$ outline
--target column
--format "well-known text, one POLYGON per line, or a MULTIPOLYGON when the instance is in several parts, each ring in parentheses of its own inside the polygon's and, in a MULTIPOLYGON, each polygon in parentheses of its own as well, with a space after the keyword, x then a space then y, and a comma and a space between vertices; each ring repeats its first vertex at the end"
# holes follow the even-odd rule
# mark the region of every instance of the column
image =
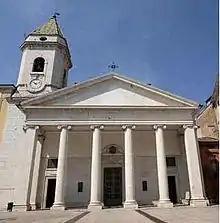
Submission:
POLYGON ((160 207, 171 207, 174 205, 170 202, 169 195, 168 186, 167 171, 166 160, 165 151, 164 138, 163 129, 167 128, 166 127, 165 125, 156 125, 154 126, 155 132, 156 142, 156 146, 157 166, 158 177, 159 197, 159 201, 157 202, 157 206, 160 207))
POLYGON ((122 126, 122 128, 124 131, 124 136, 125 156, 125 197, 124 208, 138 208, 138 205, 135 199, 135 190, 134 171, 134 162, 133 145, 132 134, 132 130, 135 129, 135 126, 122 126))
POLYGON ((58 161, 57 173, 56 180, 55 199, 52 209, 60 209, 64 210, 65 208, 65 202, 64 198, 65 194, 65 185, 66 181, 65 180, 67 159, 68 141, 68 130, 71 129, 71 126, 58 126, 58 129, 61 129, 59 146, 58 161))
POLYGON ((207 206, 208 202, 204 197, 205 192, 204 191, 203 174, 202 176, 201 163, 199 149, 196 133, 197 126, 190 125, 186 125, 182 127, 185 129, 184 134, 184 138, 185 146, 186 156, 188 171, 190 190, 191 196, 190 205, 195 206, 207 206))
POLYGON ((36 209, 41 207, 40 204, 41 203, 37 201, 37 197, 39 193, 39 185, 38 180, 39 182, 40 167, 41 159, 42 149, 44 141, 44 136, 41 132, 40 134, 38 133, 37 141, 36 143, 36 147, 34 163, 33 177, 32 181, 32 185, 30 199, 31 210, 36 210, 36 209))
POLYGON ((103 203, 102 205, 101 198, 101 134, 100 130, 104 128, 104 126, 91 126, 92 131, 93 129, 92 146, 92 154, 91 173, 91 187, 90 202, 88 208, 91 209, 102 209, 103 203))

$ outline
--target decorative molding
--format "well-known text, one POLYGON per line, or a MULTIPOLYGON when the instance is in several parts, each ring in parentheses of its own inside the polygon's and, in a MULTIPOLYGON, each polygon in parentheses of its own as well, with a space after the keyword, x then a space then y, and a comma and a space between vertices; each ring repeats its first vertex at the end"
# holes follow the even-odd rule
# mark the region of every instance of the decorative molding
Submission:
POLYGON ((122 165, 124 161, 123 157, 124 155, 124 150, 119 146, 115 144, 110 144, 106 146, 105 146, 101 153, 102 157, 102 164, 109 164, 107 165, 112 164, 117 164, 122 165), (108 151, 112 148, 110 147, 115 147, 116 150, 115 153, 111 153, 111 151, 108 151))
POLYGON ((124 150, 119 146, 115 144, 110 144, 106 146, 105 146, 103 150, 102 151, 102 155, 123 155, 124 154, 124 150), (116 154, 115 152, 114 154, 110 153, 109 149, 112 147, 115 147, 116 149, 116 154))

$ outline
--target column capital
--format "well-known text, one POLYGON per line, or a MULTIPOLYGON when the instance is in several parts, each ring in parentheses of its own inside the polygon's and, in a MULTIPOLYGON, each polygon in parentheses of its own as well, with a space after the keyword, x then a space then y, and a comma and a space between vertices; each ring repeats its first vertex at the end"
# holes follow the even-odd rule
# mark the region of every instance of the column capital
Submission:
POLYGON ((72 127, 69 125, 60 125, 56 127, 60 130, 64 129, 71 130, 72 127))
POLYGON ((40 128, 40 126, 36 125, 30 125, 24 124, 23 127, 23 131, 26 132, 27 132, 28 129, 39 130, 40 128))
POLYGON ((200 127, 197 125, 193 124, 189 124, 187 125, 183 125, 182 127, 184 130, 188 128, 194 129, 198 129, 200 127))
POLYGON ((157 124, 159 125, 155 125, 152 127, 156 130, 160 128, 165 129, 168 127, 165 125, 161 125, 157 124))
POLYGON ((104 125, 91 125, 90 128, 92 130, 98 129, 103 130, 104 129, 104 125))
POLYGON ((122 129, 124 130, 129 129, 135 130, 136 128, 136 126, 134 125, 122 125, 122 129))

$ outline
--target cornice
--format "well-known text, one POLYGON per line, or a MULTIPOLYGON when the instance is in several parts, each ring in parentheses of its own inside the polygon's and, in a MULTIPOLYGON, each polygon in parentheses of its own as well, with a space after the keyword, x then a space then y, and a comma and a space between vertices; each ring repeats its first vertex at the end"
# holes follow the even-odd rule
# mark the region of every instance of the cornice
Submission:
POLYGON ((83 106, 73 105, 52 105, 38 106, 36 105, 30 106, 26 105, 28 106, 23 106, 23 108, 28 109, 83 109, 87 110, 92 109, 118 109, 122 110, 131 109, 152 110, 189 110, 191 111, 198 108, 196 107, 183 107, 161 106, 141 106, 143 105, 137 106, 128 106, 124 105, 118 106, 110 106, 106 105, 100 106, 87 105, 83 106))

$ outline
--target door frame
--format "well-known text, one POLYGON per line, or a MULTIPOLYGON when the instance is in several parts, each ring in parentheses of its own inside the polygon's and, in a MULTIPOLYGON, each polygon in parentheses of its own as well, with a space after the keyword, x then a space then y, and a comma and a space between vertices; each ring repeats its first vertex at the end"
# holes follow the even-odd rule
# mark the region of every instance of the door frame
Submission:
POLYGON ((105 164, 107 165, 103 165, 102 168, 101 185, 102 191, 101 196, 101 200, 104 206, 104 168, 118 168, 118 167, 122 168, 122 204, 123 204, 125 196, 124 192, 125 193, 124 187, 125 189, 124 174, 125 174, 124 169, 124 165, 118 164, 105 164))
POLYGON ((105 181, 104 176, 104 169, 111 168, 121 168, 121 194, 122 204, 120 205, 123 205, 124 199, 123 190, 124 192, 123 187, 123 167, 120 165, 117 166, 115 165, 111 166, 106 166, 102 168, 103 172, 102 174, 103 174, 102 180, 103 178, 102 182, 103 186, 102 184, 102 202, 104 207, 104 186, 105 188, 104 181, 105 181))
POLYGON ((56 181, 56 176, 47 176, 45 177, 44 190, 43 203, 42 207, 44 208, 42 209, 46 209, 46 205, 47 191, 48 187, 47 189, 48 185, 48 180, 51 179, 55 179, 56 181))

